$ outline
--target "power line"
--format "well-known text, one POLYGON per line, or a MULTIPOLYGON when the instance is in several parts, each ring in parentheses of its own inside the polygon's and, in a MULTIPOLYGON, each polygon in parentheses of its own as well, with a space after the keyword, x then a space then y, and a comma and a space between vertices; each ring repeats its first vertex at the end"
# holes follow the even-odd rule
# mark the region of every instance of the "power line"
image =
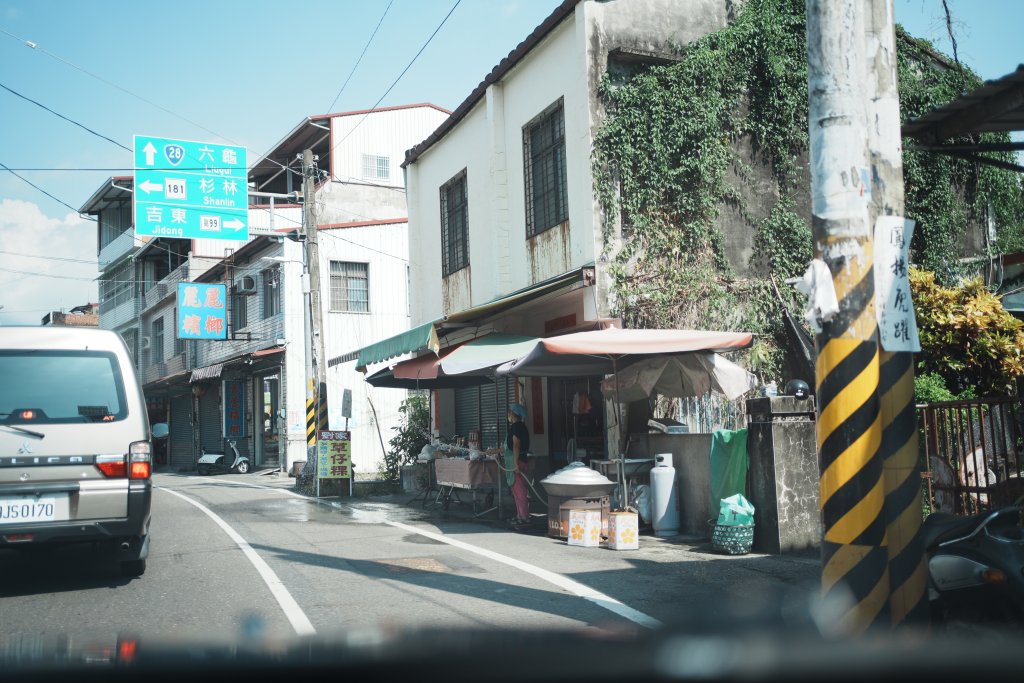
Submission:
POLYGON ((318 234, 328 236, 334 239, 339 240, 370 251, 386 256, 408 263, 408 259, 386 252, 378 250, 373 248, 336 235, 329 231, 320 230, 318 234))
POLYGON ((82 124, 70 118, 59 113, 35 100, 28 97, 10 88, 2 83, 0 83, 0 87, 14 95, 37 106, 58 117, 80 128, 129 152, 133 152, 131 149, 106 136, 101 134, 82 124))
MULTIPOLYGON (((462 0, 457 0, 430 36, 398 76, 374 104, 338 142, 335 146, 339 146, 367 119, 370 114, 374 113, 380 104, 404 76, 421 55, 450 17, 457 7, 461 4, 462 0)), ((315 146, 327 138, 331 134, 329 133, 323 135, 310 146, 315 146)))
POLYGON ((90 220, 96 222, 95 218, 87 216, 82 216, 78 209, 74 207, 53 195, 12 170, 0 161, 0 167, 2 167, 16 177, 51 199, 66 207, 74 212, 81 218, 85 220, 90 220))
POLYGON ((76 263, 96 265, 97 261, 95 259, 91 260, 80 259, 34 254, 5 251, 0 250, 0 254, 30 258, 76 263))
POLYGON ((327 112, 331 112, 343 92, 360 64, 368 49, 389 11, 394 1, 390 0, 379 21, 369 38, 351 71, 346 78, 339 91, 330 105, 327 109, 327 112))

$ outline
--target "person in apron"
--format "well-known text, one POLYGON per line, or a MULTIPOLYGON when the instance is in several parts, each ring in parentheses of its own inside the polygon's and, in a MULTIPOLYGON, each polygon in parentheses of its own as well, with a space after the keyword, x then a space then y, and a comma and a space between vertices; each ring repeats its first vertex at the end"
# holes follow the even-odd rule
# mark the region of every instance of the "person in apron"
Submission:
POLYGON ((508 414, 509 427, 506 441, 505 458, 505 470, 506 480, 511 489, 516 508, 516 517, 512 520, 513 524, 525 524, 530 522, 527 483, 524 472, 528 466, 528 455, 530 444, 530 436, 524 421, 526 414, 525 406, 515 403, 510 406, 508 414))

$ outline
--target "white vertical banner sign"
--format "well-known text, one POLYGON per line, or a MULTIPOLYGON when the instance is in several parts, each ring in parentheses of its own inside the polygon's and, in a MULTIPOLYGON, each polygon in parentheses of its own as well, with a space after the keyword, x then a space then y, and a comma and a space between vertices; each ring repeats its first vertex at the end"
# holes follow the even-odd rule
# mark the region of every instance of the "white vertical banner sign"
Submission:
POLYGON ((874 239, 874 276, 876 303, 876 312, 881 349, 890 352, 921 352, 911 294, 909 279, 909 250, 915 222, 898 216, 879 216, 876 221, 874 239))

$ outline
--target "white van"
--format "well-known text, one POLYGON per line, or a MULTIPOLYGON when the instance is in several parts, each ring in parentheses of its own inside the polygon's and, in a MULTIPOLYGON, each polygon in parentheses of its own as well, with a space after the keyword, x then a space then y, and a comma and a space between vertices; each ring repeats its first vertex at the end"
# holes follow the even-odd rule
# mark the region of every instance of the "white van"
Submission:
POLYGON ((115 554, 124 575, 142 575, 148 553, 151 500, 151 432, 143 396, 127 349, 121 337, 112 331, 63 327, 0 327, 0 547, 99 542, 115 554))

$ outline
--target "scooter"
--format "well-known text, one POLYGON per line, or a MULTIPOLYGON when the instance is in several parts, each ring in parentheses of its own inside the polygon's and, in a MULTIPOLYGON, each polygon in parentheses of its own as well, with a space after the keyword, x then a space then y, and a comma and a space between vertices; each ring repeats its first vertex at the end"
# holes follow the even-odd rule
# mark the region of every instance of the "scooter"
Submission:
POLYGON ((1003 624, 1024 625, 1024 531, 1021 507, 1012 506, 967 517, 959 517, 946 513, 934 513, 924 521, 922 532, 928 563, 929 585, 928 591, 933 621, 938 623, 1003 624))
POLYGON ((197 464, 197 468, 200 475, 205 475, 217 472, 236 472, 240 474, 247 474, 250 469, 250 463, 248 457, 240 455, 234 440, 228 440, 228 444, 234 455, 233 459, 228 465, 227 454, 213 452, 207 453, 203 448, 197 464))

